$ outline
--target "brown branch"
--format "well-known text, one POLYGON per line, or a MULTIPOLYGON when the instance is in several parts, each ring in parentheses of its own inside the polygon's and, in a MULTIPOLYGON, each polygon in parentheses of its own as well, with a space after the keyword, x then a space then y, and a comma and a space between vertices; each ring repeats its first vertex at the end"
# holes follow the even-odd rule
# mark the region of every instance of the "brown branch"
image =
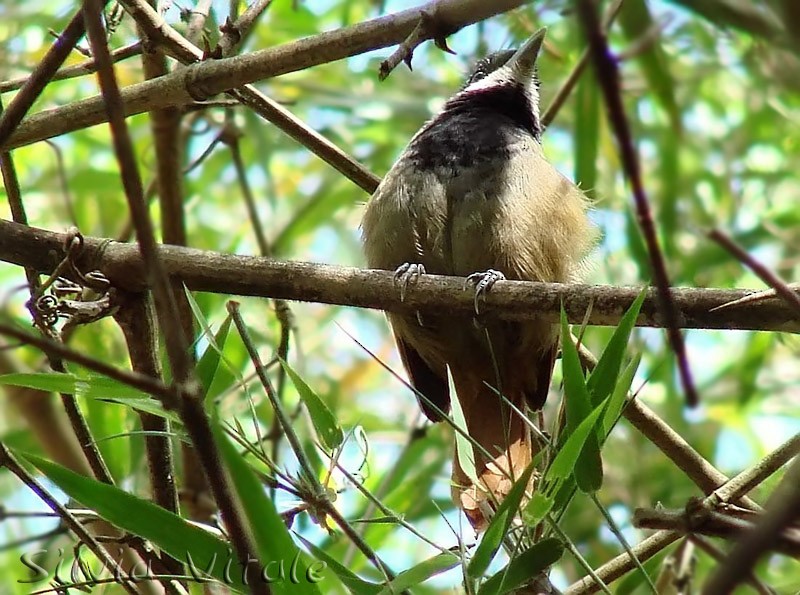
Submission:
MULTIPOLYGON (((228 95, 236 99, 318 156, 369 193, 373 193, 379 182, 379 178, 330 141, 312 129, 286 109, 266 96, 251 85, 245 85, 239 88, 228 91, 228 95)), ((121 0, 126 9, 148 35, 151 40, 158 43, 169 53, 185 65, 204 60, 204 53, 167 24, 163 20, 144 0, 121 0)))
POLYGON ((202 36, 206 21, 212 5, 212 0, 199 0, 191 11, 187 28, 187 32, 186 36, 190 43, 196 43, 202 36))
MULTIPOLYGON (((414 28, 422 11, 432 12, 443 28, 453 31, 525 4, 525 0, 499 0, 489 3, 482 0, 438 0, 428 4, 271 48, 220 60, 207 61, 185 69, 180 69, 157 80, 143 82, 127 87, 122 94, 125 115, 129 116, 169 105, 184 105, 252 82, 282 75, 400 43, 414 28)), ((106 116, 102 98, 98 96, 65 106, 40 112, 28 118, 7 141, 0 142, 0 149, 14 148, 105 122, 106 116)), ((125 1, 125 8, 129 10, 131 2, 125 1)))
MULTIPOLYGON (((79 64, 62 68, 58 70, 49 80, 54 81, 65 80, 95 73, 97 69, 95 60, 88 60, 79 64)), ((117 49, 112 52, 112 61, 115 63, 137 55, 141 52, 142 43, 138 41, 117 49)), ((16 90, 21 88, 30 80, 30 75, 4 81, 0 81, 0 93, 16 90)))
MULTIPOLYGON (((707 495, 729 482, 729 478, 718 470, 702 456, 665 422, 654 413, 641 399, 636 398, 629 401, 623 412, 624 417, 657 447, 707 495)), ((760 510, 758 504, 745 495, 738 503, 753 510, 760 510)))
MULTIPOLYGON (((88 424, 80 408, 74 395, 61 393, 60 397, 73 431, 94 475, 97 479, 106 483, 112 484, 113 480, 94 439, 88 424)), ((27 217, 12 154, 8 152, 0 152, 0 168, 12 216, 17 223, 27 226, 27 217)), ((29 306, 37 328, 46 336, 50 335, 49 329, 44 324, 40 324, 40 320, 31 304, 38 296, 40 285, 39 275, 35 268, 26 266, 25 272, 31 297, 29 306)), ((46 356, 50 366, 55 372, 65 372, 66 369, 62 360, 51 352, 45 351, 46 356)), ((5 115, 2 108, 0 103, 0 114, 5 115)))
MULTIPOLYGON (((693 535, 689 537, 695 545, 717 561, 722 561, 726 554, 710 540, 700 535, 693 535)), ((775 591, 766 585, 752 573, 745 580, 756 590, 759 595, 775 595, 775 591)))
MULTIPOLYGON (((705 510, 712 511, 721 504, 730 503, 742 498, 755 484, 756 480, 761 481, 788 461, 796 452, 800 437, 789 441, 771 453, 762 461, 731 479, 723 486, 694 506, 695 511, 705 510)), ((634 552, 642 562, 682 536, 679 531, 665 531, 661 530, 634 547, 634 552)), ((607 583, 623 575, 634 567, 628 553, 623 553, 597 569, 597 575, 607 583)), ((598 590, 592 577, 585 577, 568 588, 564 595, 581 595, 598 590)))
MULTIPOLYGON (((179 313, 166 271, 161 261, 146 203, 132 144, 126 125, 122 101, 110 58, 102 14, 102 0, 85 0, 84 9, 86 28, 93 53, 98 64, 98 78, 111 129, 113 144, 138 242, 138 246, 150 280, 159 324, 164 333, 166 349, 175 384, 180 392, 179 413, 193 444, 197 450, 240 563, 246 568, 250 560, 259 560, 253 542, 229 483, 212 432, 210 422, 204 410, 186 335, 179 319, 179 313)), ((255 595, 267 595, 272 592, 268 584, 258 581, 250 587, 255 595)))
MULTIPOLYGON (((162 376, 158 355, 157 334, 154 323, 152 308, 147 294, 129 294, 124 296, 114 318, 124 334, 133 370, 138 373, 162 381, 162 376)), ((169 439, 170 427, 168 418, 145 412, 138 412, 143 430, 152 433, 145 436, 145 445, 154 503, 175 514, 179 511, 171 440, 169 439)), ((171 574, 181 574, 184 566, 179 562, 163 553, 163 563, 171 574)))
MULTIPOLYGON (((550 104, 544 112, 541 119, 542 125, 545 129, 551 124, 562 107, 574 89, 588 64, 590 56, 589 48, 584 50, 568 76, 553 97, 550 104)), ((608 30, 619 12, 622 5, 623 0, 617 0, 608 7, 604 16, 603 23, 604 30, 608 30)))
POLYGON ((241 16, 234 22, 227 22, 220 27, 220 30, 223 34, 218 43, 215 54, 216 57, 229 57, 240 46, 242 41, 247 35, 254 25, 257 20, 271 4, 273 0, 254 0, 241 16))
MULTIPOLYGON (((730 503, 742 498, 754 485, 754 478, 766 479, 766 469, 775 470, 787 462, 793 455, 794 438, 771 453, 760 463, 744 471, 730 480, 723 486, 694 506, 694 510, 704 509, 712 511, 721 504, 730 503)), ((632 551, 642 563, 681 537, 681 532, 660 530, 635 546, 632 551)), ((607 584, 619 578, 634 568, 634 564, 628 552, 624 552, 596 569, 596 575, 607 584)), ((585 576, 564 591, 564 595, 585 595, 599 590, 592 576, 585 576)), ((787 472, 781 485, 790 483, 790 472, 787 472)), ((794 489, 799 492, 800 481, 795 479, 794 489)), ((718 593, 729 593, 730 591, 718 591, 718 593)), ((799 467, 796 460, 794 467, 799 467)), ((749 573, 751 566, 745 570, 749 573)))
POLYGON ((610 123, 617 139, 617 144, 624 170, 632 189, 638 221, 647 246, 652 271, 670 345, 675 353, 681 380, 689 406, 696 406, 699 400, 692 377, 680 328, 679 312, 670 289, 670 284, 664 258, 660 248, 650 207, 641 176, 641 166, 637 155, 622 98, 619 70, 607 44, 607 40, 594 4, 591 0, 579 0, 578 12, 588 39, 598 81, 604 96, 610 123))
POLYGON ((726 234, 720 230, 714 229, 708 233, 708 236, 724 248, 746 266, 752 270, 762 281, 768 285, 796 311, 800 316, 800 297, 788 284, 737 244, 726 234))
MULTIPOLYGON (((472 294, 463 290, 463 278, 426 275, 406 291, 405 299, 401 300, 392 272, 279 260, 261 257, 226 254, 161 244, 156 250, 167 273, 178 278, 191 290, 234 295, 266 297, 352 306, 408 313, 474 313, 472 294)), ((487 296, 482 308, 486 315, 509 320, 540 318, 557 323, 562 301, 571 322, 581 323, 589 304, 593 304, 588 324, 616 326, 642 288, 500 281, 487 296)), ((712 308, 750 294, 749 290, 690 288, 672 288, 681 314, 681 325, 688 328, 759 330, 800 333, 800 323, 792 310, 780 299, 772 298, 744 307, 712 312, 712 308)), ((65 234, 20 225, 0 219, 0 260, 46 272, 53 271, 63 258, 65 234)), ((146 268, 136 245, 87 237, 78 264, 84 270, 100 269, 116 287, 132 292, 143 291, 148 287, 146 268)), ((647 294, 637 325, 661 327, 663 323, 654 292, 651 288, 647 294)))
POLYGON ((35 101, 63 63, 84 33, 84 23, 82 14, 79 10, 76 15, 72 18, 63 32, 47 52, 0 118, 0 145, 2 147, 18 126, 35 101))
MULTIPOLYGON (((158 191, 162 239, 164 243, 185 246, 187 241, 184 205, 183 174, 184 148, 185 144, 180 133, 182 111, 180 107, 170 106, 149 112, 150 121, 156 156, 156 183, 158 191)), ((181 443, 183 478, 183 490, 195 496, 186 500, 190 503, 206 500, 210 490, 196 452, 189 444, 181 443)), ((169 74, 166 56, 149 34, 156 31, 137 22, 137 30, 145 41, 142 62, 145 79, 154 79, 169 74)), ((179 315, 179 325, 187 338, 193 338, 195 333, 193 316, 188 298, 179 281, 171 279, 171 289, 179 315)), ((200 508, 188 504, 187 509, 192 519, 199 520, 208 520, 208 514, 200 508)), ((155 14, 155 1, 149 0, 151 9, 155 14)), ((159 34, 169 25, 164 24, 159 34)), ((198 15, 192 14, 193 19, 198 15)))
POLYGON ((412 69, 412 57, 416 48, 429 39, 433 39, 437 47, 448 53, 455 54, 446 44, 446 37, 450 32, 442 30, 434 15, 428 12, 421 11, 418 22, 407 38, 402 41, 397 48, 389 57, 382 61, 379 67, 379 80, 384 81, 394 69, 402 62, 406 63, 409 69, 412 69))
MULTIPOLYGON (((726 515, 722 512, 712 512, 706 511, 699 515, 687 510, 645 509, 640 508, 635 510, 631 522, 634 527, 642 529, 651 529, 677 531, 683 534, 690 535, 697 534, 728 539, 744 538, 754 527, 753 523, 726 515)), ((774 542, 770 544, 770 549, 794 557, 800 557, 800 530, 783 528, 775 537, 774 542)))

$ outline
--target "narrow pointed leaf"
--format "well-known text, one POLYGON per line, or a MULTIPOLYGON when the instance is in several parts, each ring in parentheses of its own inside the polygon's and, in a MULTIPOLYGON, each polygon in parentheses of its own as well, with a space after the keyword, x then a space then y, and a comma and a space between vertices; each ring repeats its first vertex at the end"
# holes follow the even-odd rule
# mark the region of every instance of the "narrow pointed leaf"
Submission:
POLYGON ((280 360, 281 364, 293 383, 308 411, 318 436, 323 445, 327 450, 331 451, 340 446, 344 438, 344 434, 335 417, 326 404, 296 372, 287 362, 280 360))
POLYGON ((506 497, 500 504, 472 557, 467 568, 467 575, 475 579, 483 576, 500 547, 520 506, 535 466, 532 462, 514 484, 506 497))
POLYGON ((229 473, 249 526, 255 540, 261 565, 269 566, 272 562, 273 569, 281 564, 288 570, 291 565, 296 568, 295 577, 297 581, 277 581, 269 585, 274 593, 300 593, 310 595, 319 595, 320 591, 316 584, 308 580, 308 561, 294 543, 283 520, 277 512, 273 502, 267 495, 265 488, 242 456, 227 437, 217 420, 212 420, 212 429, 229 473))
MULTIPOLYGON (((479 485, 475 464, 475 458, 473 444, 460 432, 455 432, 456 451, 456 455, 461 468, 467 476, 475 485, 479 485)), ((468 429, 464 414, 460 404, 460 401, 456 392, 451 372, 447 367, 449 391, 454 398, 451 399, 452 417, 455 425, 468 435, 468 429)))
POLYGON ((396 595, 412 587, 419 585, 423 582, 434 576, 457 566, 461 561, 460 557, 453 553, 448 552, 436 555, 398 574, 384 589, 380 591, 379 595, 396 595))
POLYGON ((478 595, 499 595, 512 592, 538 575, 560 559, 563 554, 564 546, 556 538, 546 538, 511 559, 508 565, 489 578, 480 588, 478 595))
POLYGON ((592 372, 587 382, 587 387, 589 391, 592 406, 595 406, 611 394, 617 382, 629 339, 644 300, 646 293, 646 289, 639 294, 621 320, 604 350, 595 368, 592 372))
MULTIPOLYGON (((568 443, 577 428, 581 426, 592 411, 592 406, 589 393, 576 348, 572 341, 566 316, 562 306, 561 315, 562 341, 562 363, 567 419, 565 438, 568 443)), ((602 486, 603 472, 598 435, 594 433, 581 439, 582 449, 581 454, 573 464, 576 483, 583 492, 597 491, 602 486)), ((564 443, 561 450, 567 445, 564 443)))
POLYGON ((617 421, 626 401, 632 382, 641 360, 641 354, 637 354, 620 375, 609 402, 603 417, 602 429, 604 438, 610 433, 614 425, 617 421))
POLYGON ((319 561, 325 563, 332 573, 355 595, 375 595, 381 591, 381 585, 367 581, 363 579, 348 569, 322 549, 302 536, 298 534, 297 537, 319 561))
POLYGON ((530 500, 524 508, 521 515, 524 523, 529 526, 535 526, 543 520, 553 507, 554 501, 552 497, 541 492, 535 492, 530 500))
POLYGON ((242 580, 242 570, 235 557, 229 544, 208 532, 190 524, 180 517, 146 500, 141 499, 114 486, 75 473, 46 459, 31 454, 16 452, 19 456, 32 464, 69 496, 113 524, 130 533, 144 538, 179 561, 193 565, 198 574, 211 576, 240 592, 249 592, 249 588, 242 580), (231 568, 225 569, 230 560, 231 568))
POLYGON ((104 376, 92 374, 81 376, 69 373, 48 372, 50 373, 15 373, 0 375, 0 385, 7 385, 25 387, 48 392, 56 392, 94 399, 105 398, 148 399, 148 394, 118 381, 104 376))
POLYGON ((231 317, 227 316, 220 327, 214 335, 213 342, 209 340, 209 344, 198 362, 197 369, 197 375, 203 389, 204 397, 208 392, 219 367, 220 362, 222 358, 222 353, 228 336, 232 321, 231 317))
POLYGON ((592 436, 597 437, 592 433, 607 403, 603 402, 586 417, 566 440, 559 450, 545 474, 545 481, 568 478, 575 471, 577 476, 576 464, 583 455, 585 444, 592 436))

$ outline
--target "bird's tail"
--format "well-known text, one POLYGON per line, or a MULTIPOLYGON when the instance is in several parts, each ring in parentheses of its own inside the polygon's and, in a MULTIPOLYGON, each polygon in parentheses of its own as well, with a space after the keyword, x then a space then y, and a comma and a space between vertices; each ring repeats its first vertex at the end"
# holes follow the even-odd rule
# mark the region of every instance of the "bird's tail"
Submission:
POLYGON ((517 412, 513 411, 506 401, 513 403, 520 412, 524 411, 525 399, 522 392, 507 394, 502 398, 492 389, 470 375, 466 378, 454 378, 458 398, 465 417, 468 433, 482 448, 469 444, 473 450, 477 484, 470 479, 459 459, 458 448, 454 453, 452 480, 452 496, 457 506, 463 510, 477 532, 484 530, 497 506, 508 494, 515 480, 520 477, 532 461, 534 450, 530 429, 517 412))

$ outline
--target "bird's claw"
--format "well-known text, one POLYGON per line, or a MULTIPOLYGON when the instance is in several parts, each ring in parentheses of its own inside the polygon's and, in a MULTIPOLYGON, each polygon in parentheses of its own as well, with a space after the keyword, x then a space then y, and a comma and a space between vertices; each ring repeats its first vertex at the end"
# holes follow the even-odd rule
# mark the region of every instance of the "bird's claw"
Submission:
POLYGON ((395 285, 396 284, 400 285, 400 293, 401 301, 405 300, 406 291, 409 285, 416 282, 422 275, 427 274, 424 265, 417 263, 404 263, 396 269, 394 276, 395 285))
POLYGON ((507 279, 502 272, 492 269, 486 271, 474 273, 468 276, 465 282, 465 290, 468 284, 472 284, 475 288, 474 305, 476 315, 480 315, 480 301, 496 282, 507 279))

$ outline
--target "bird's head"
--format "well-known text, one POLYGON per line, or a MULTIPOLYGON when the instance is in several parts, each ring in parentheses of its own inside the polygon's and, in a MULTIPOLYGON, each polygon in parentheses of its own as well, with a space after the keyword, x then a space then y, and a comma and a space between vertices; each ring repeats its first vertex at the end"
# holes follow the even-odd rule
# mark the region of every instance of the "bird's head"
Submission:
POLYGON ((443 111, 463 109, 469 109, 470 105, 495 105, 514 119, 523 123, 538 137, 541 131, 539 107, 539 84, 536 65, 546 33, 546 27, 535 32, 518 50, 504 50, 492 53, 478 62, 471 72, 463 88, 447 102, 443 111))

